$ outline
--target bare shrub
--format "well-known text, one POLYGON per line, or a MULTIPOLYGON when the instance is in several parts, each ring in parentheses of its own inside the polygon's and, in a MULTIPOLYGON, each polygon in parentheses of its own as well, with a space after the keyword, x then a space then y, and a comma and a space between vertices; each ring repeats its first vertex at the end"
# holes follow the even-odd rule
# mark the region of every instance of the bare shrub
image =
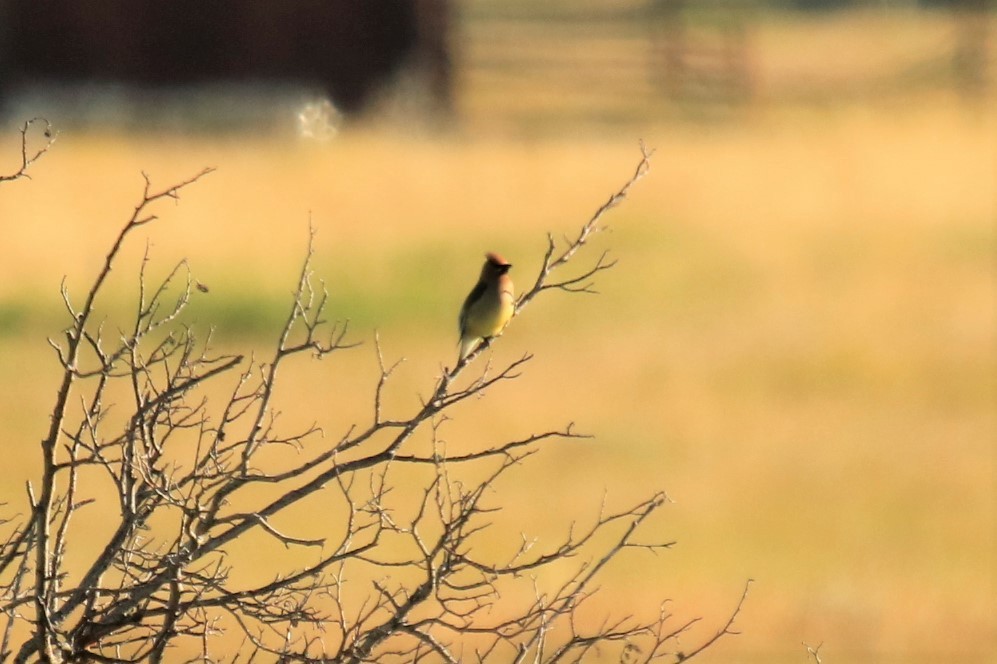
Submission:
MULTIPOLYGON (((729 633, 745 596, 718 632, 680 651, 677 639, 697 620, 673 623, 666 608, 647 618, 623 616, 594 625, 579 617, 579 607, 591 602, 595 581, 610 560, 672 545, 640 539, 641 524, 666 501, 660 492, 625 507, 605 507, 556 541, 524 542, 504 557, 477 546, 483 533, 493 534, 504 499, 498 481, 553 441, 582 437, 571 424, 457 454, 442 445, 436 431, 466 401, 496 384, 515 380, 532 359, 528 354, 496 368, 478 361, 482 347, 440 374, 428 398, 409 412, 389 412, 382 399, 393 372, 375 343, 380 370, 367 414, 334 443, 321 437, 317 426, 287 433, 276 425, 273 398, 297 361, 349 351, 346 325, 326 323, 326 293, 312 273, 310 245, 283 326, 263 361, 212 351, 210 334, 201 339, 181 316, 198 284, 183 260, 158 282, 147 277, 148 255, 137 274, 139 293, 131 321, 105 324, 93 312, 123 246, 137 229, 156 220, 156 205, 175 198, 211 171, 158 190, 145 177, 145 188, 82 299, 61 289, 69 323, 62 338, 49 340, 61 368, 61 380, 41 447, 42 473, 28 485, 24 516, 8 519, 0 546, 0 660, 31 661, 158 662, 184 651, 193 661, 252 660, 292 662, 491 661, 577 662, 593 651, 626 662, 689 659, 729 633), (322 536, 290 532, 278 519, 314 496, 323 497, 322 536), (272 572, 244 562, 263 538, 284 546, 294 566, 272 572), (83 531, 100 545, 80 545, 83 531)), ((604 254, 576 269, 606 214, 648 170, 649 155, 644 149, 634 174, 572 237, 558 243, 550 235, 537 277, 517 300, 516 314, 547 291, 588 292, 598 273, 614 265, 604 254)), ((49 148, 28 149, 30 122, 23 127, 21 168, 7 181, 27 177, 27 169, 49 148)), ((519 533, 501 534, 513 543, 519 533)))

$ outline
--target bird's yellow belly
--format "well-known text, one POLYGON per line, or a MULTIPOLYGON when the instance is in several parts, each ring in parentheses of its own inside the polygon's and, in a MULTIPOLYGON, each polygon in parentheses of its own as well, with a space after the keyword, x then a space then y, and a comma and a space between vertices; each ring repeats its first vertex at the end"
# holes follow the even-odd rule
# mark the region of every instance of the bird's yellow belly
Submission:
POLYGON ((511 302, 503 302, 500 307, 496 307, 491 310, 472 317, 467 322, 467 330, 468 336, 472 336, 484 338, 493 336, 499 333, 511 316, 513 310, 513 306, 511 302))

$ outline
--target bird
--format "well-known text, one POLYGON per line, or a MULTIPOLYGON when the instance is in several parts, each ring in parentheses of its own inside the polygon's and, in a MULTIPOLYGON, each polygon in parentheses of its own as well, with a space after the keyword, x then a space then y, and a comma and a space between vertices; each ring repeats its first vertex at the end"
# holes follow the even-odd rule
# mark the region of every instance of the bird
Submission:
POLYGON ((459 359, 464 360, 477 346, 481 342, 486 342, 502 331, 514 314, 514 293, 512 280, 508 273, 512 266, 499 254, 491 252, 486 254, 486 259, 477 283, 468 295, 461 308, 459 318, 460 346, 459 359))

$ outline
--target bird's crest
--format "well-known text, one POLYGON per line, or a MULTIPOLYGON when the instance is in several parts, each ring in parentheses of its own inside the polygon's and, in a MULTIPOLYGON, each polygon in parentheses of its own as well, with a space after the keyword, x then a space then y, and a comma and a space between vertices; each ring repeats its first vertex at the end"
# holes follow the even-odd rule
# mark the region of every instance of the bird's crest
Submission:
POLYGON ((486 253, 486 258, 489 263, 496 266, 506 266, 510 264, 499 254, 493 252, 486 253))

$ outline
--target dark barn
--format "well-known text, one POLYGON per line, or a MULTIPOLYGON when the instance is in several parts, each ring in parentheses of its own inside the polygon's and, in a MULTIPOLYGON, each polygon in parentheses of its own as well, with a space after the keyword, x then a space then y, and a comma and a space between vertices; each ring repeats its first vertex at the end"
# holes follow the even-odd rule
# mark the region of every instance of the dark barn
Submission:
POLYGON ((451 93, 451 69, 448 45, 449 0, 86 0, 0 0, 0 105, 6 93, 38 84, 120 83, 138 88, 184 86, 228 82, 256 84, 298 83, 322 89, 339 109, 349 113, 363 109, 376 91, 389 83, 402 69, 417 73, 427 95, 439 111, 449 109, 451 93))

